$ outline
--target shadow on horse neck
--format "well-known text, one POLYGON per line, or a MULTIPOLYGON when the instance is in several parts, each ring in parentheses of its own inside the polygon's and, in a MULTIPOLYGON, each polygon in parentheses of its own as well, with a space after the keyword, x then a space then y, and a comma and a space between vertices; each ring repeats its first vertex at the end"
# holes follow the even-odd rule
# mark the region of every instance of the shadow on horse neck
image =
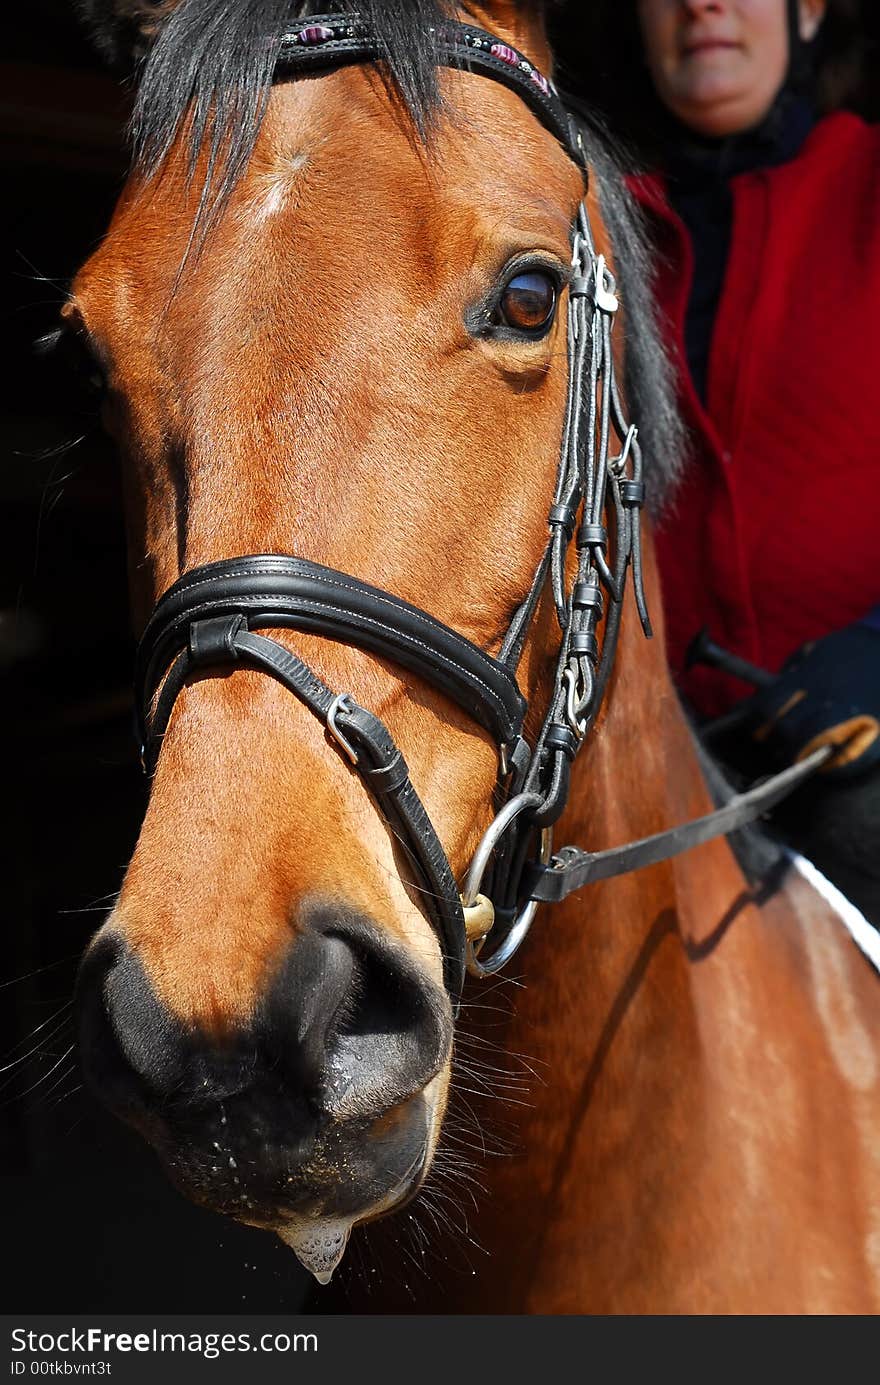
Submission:
MULTIPOLYGON (((281 1235, 322 1281, 336 1267, 351 1230, 399 1208, 425 1185, 426 1273, 407 1306, 501 1312, 858 1311, 874 1307, 879 1260, 875 981, 834 919, 801 880, 754 893, 723 842, 604 885, 538 914, 500 1023, 472 984, 455 1031, 440 948, 406 859, 345 756, 306 706, 261 672, 239 668, 188 680, 170 712, 144 826, 116 907, 84 960, 79 990, 83 1066, 107 1102, 151 1141, 176 1185, 205 1206, 281 1235), (466 1230, 434 1221, 442 1199, 464 1204, 467 1171, 442 1127, 451 1089, 467 1099, 469 1043, 529 1055, 540 1078, 506 1114, 510 1157, 486 1159, 466 1230), (456 1256, 467 1236, 480 1244, 471 1275, 456 1256)), ((294 554, 351 574, 420 607, 494 654, 544 549, 567 392, 565 303, 572 227, 583 192, 582 174, 514 91, 470 73, 442 72, 446 112, 423 143, 398 89, 368 64, 274 85, 253 146, 208 228, 192 237, 207 152, 188 173, 185 132, 173 128, 155 168, 133 174, 104 243, 80 273, 66 315, 101 360, 108 380, 107 420, 125 458, 134 611, 139 622, 182 572, 241 554, 294 554)), ((647 645, 628 603, 607 700, 577 764, 561 834, 597 849, 664 828, 710 807, 694 745, 668 678, 661 637, 647 645)), ((497 768, 493 738, 433 686, 381 656, 298 629, 272 633, 326 682, 382 716, 399 746, 458 879, 489 821, 497 768)), ((637 347, 630 398, 661 401, 663 376, 643 308, 642 262, 627 263, 628 225, 600 144, 588 203, 599 250, 612 254, 599 203, 620 235, 623 323, 637 347)), ((549 698, 559 633, 546 598, 531 628, 519 680, 537 715, 549 698)), ((539 18, 507 3, 470 8, 469 16, 546 68, 551 60, 539 18)), ((655 614, 661 602, 649 543, 645 582, 655 614)), ((476 1117, 492 1127, 492 1101, 476 1117)))
MULTIPOLYGON (((426 1265, 425 1276, 445 1289, 438 1297, 410 1267, 405 1279, 415 1305, 439 1311, 519 1313, 840 1313, 877 1311, 878 984, 876 975, 832 911, 797 872, 778 862, 761 882, 749 883, 723 839, 627 877, 602 883, 541 914, 513 969, 514 983, 463 1011, 464 1096, 451 1104, 455 1143, 423 1195, 429 1203, 436 1183, 444 1216, 453 1200, 455 1234, 426 1265), (455 1177, 459 1157, 466 1171, 478 1165, 476 1189, 455 1177)), ((645 649, 632 618, 625 629, 608 713, 589 748, 559 837, 605 848, 661 829, 712 807, 696 751, 657 644, 645 649)), ((653 610, 660 604, 652 574, 653 610)))

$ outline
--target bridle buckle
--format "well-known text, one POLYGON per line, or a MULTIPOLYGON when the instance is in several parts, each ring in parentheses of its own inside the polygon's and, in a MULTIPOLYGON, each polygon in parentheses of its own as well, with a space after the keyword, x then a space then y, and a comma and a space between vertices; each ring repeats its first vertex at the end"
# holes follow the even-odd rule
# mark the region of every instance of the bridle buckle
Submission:
POLYGON ((603 312, 611 314, 616 313, 619 307, 619 299, 613 291, 614 280, 606 265, 604 255, 598 253, 595 263, 595 289, 594 300, 596 308, 603 312))
POLYGON ((336 719, 339 711, 348 712, 352 710, 350 693, 344 692, 333 698, 326 715, 326 726, 328 733, 337 743, 341 747, 353 766, 359 766, 359 755, 350 742, 339 728, 336 719))
POLYGON ((580 742, 584 740, 588 727, 588 720, 584 714, 589 705, 592 693, 585 687, 582 671, 575 662, 570 662, 563 671, 562 680, 566 690, 565 705, 566 724, 580 742))

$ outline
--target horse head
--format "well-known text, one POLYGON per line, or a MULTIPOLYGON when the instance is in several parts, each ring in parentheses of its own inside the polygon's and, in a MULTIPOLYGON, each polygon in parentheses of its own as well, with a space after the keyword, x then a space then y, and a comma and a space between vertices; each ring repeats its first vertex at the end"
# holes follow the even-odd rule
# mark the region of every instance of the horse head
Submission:
MULTIPOLYGON (((584 194, 584 171, 517 90, 475 72, 435 65, 433 6, 396 1, 374 16, 380 58, 272 74, 281 35, 298 30, 303 48, 327 42, 327 25, 315 17, 289 22, 289 6, 186 3, 150 8, 117 2, 112 8, 148 52, 140 93, 140 152, 105 239, 77 276, 65 314, 106 378, 105 420, 123 455, 133 604, 138 625, 173 584, 242 555, 296 555, 317 582, 323 570, 345 574, 441 622, 493 658, 530 590, 547 548, 547 513, 566 423, 571 235, 584 194)), ((105 1102, 151 1141, 177 1187, 205 1206, 280 1234, 319 1277, 328 1278, 353 1227, 398 1207, 420 1187, 436 1151, 450 1083, 454 1008, 444 947, 401 835, 377 809, 349 755, 345 732, 247 660, 220 668, 192 665, 167 711, 144 824, 116 905, 84 958, 78 989, 83 1066, 105 1102)), ((296 629, 280 622, 270 636, 325 686, 379 717, 399 748, 456 880, 490 822, 499 766, 495 736, 442 687, 383 653, 381 640, 341 643, 302 621, 296 629)), ((497 64, 529 60, 539 90, 552 61, 541 19, 525 5, 487 2, 456 14, 494 37, 497 64)), ((550 698, 560 638, 552 598, 539 593, 517 671, 523 696, 540 712, 550 698)), ((609 253, 594 189, 587 200, 597 250, 609 253)), ((146 696, 153 710, 170 672, 161 660, 146 696)))

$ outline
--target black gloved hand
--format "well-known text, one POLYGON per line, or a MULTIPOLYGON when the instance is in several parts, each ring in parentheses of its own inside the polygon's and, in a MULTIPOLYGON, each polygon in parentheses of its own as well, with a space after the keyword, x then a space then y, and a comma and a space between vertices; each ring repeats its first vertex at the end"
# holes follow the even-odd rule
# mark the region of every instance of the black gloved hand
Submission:
POLYGON ((880 765, 880 625, 873 615, 867 620, 847 627, 800 648, 786 662, 774 683, 753 695, 749 720, 752 738, 778 764, 786 766, 824 742, 847 745, 822 772, 839 779, 861 776, 880 765))

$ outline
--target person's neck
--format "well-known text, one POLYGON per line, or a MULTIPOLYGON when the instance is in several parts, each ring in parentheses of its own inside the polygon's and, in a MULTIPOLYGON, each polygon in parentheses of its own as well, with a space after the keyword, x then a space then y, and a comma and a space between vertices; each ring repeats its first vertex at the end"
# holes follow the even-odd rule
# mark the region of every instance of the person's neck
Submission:
POLYGON ((714 179, 725 180, 737 174, 759 168, 775 166, 796 157, 815 123, 816 113, 812 103, 803 93, 784 88, 759 124, 720 138, 703 136, 668 114, 662 138, 665 155, 664 163, 667 176, 676 182, 686 184, 714 179))

